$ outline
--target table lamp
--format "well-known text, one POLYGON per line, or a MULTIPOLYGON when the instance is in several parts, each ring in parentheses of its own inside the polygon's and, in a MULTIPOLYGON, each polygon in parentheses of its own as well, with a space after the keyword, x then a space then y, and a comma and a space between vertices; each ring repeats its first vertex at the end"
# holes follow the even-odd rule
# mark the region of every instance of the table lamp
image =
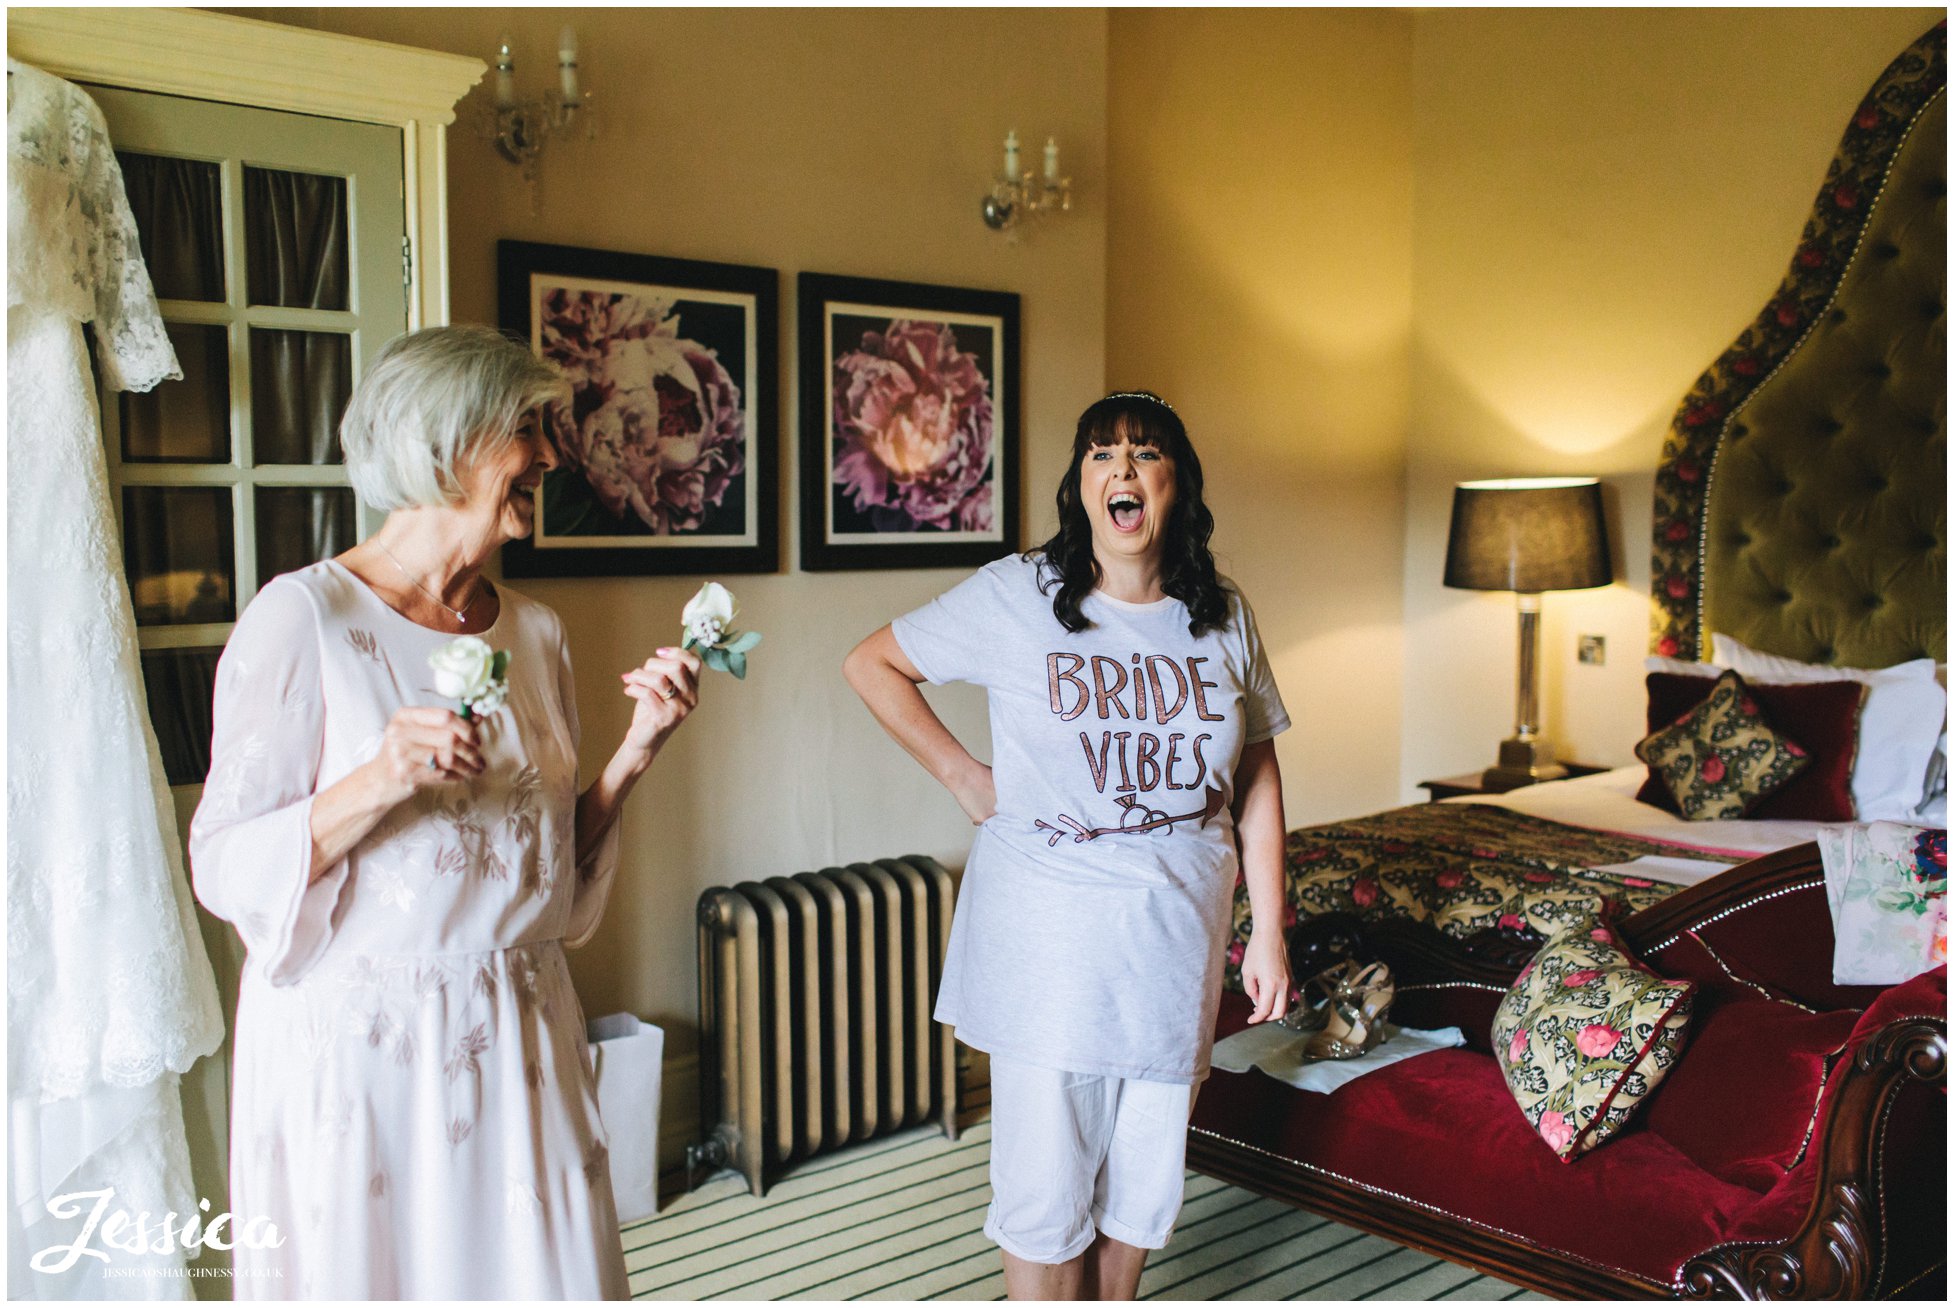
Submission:
POLYGON ((1500 791, 1565 776, 1566 769, 1554 763, 1539 735, 1537 648, 1541 591, 1595 588, 1611 583, 1612 575, 1598 479, 1558 477, 1459 482, 1454 492, 1444 580, 1446 587, 1516 592, 1519 619, 1516 727, 1513 737, 1501 742, 1498 765, 1485 771, 1483 784, 1488 791, 1500 791))

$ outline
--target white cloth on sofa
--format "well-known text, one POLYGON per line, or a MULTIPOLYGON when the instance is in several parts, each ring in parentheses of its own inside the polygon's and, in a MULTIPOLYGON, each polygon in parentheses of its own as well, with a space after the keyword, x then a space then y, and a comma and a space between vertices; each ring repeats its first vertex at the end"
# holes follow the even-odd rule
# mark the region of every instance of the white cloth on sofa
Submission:
POLYGON ((1834 982, 1841 985, 1895 985, 1946 962, 1945 832, 1901 823, 1874 822, 1823 827, 1818 837, 1835 937, 1834 982))
POLYGON ((1295 1032, 1274 1022, 1266 1022, 1247 1028, 1216 1043, 1210 1056, 1213 1070, 1243 1073, 1253 1067, 1296 1088, 1327 1094, 1365 1074, 1416 1055, 1465 1045, 1464 1033, 1457 1027, 1424 1030, 1386 1025, 1386 1040, 1361 1057, 1344 1060, 1309 1060, 1303 1055, 1310 1034, 1295 1032))

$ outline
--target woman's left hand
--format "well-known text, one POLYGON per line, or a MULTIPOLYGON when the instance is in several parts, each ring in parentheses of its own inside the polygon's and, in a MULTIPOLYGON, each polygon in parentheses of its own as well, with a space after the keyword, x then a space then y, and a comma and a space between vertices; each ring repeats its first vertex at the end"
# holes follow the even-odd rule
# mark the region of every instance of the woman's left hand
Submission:
POLYGON ((1279 931, 1252 930, 1240 969, 1244 990, 1256 1007, 1248 1020, 1250 1024, 1281 1019, 1287 1011, 1291 979, 1283 933, 1279 931))
POLYGON ((660 648, 639 667, 622 674, 624 693, 637 701, 623 747, 641 752, 649 760, 698 703, 698 677, 703 663, 697 655, 678 647, 660 648))

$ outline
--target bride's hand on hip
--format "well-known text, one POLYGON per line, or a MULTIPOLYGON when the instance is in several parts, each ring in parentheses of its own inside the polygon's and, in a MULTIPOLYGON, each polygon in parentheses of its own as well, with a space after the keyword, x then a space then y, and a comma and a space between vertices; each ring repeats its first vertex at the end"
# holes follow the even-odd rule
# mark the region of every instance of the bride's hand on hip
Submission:
POLYGON ((959 805, 974 825, 980 825, 996 814, 997 803, 993 772, 991 767, 973 761, 971 768, 951 789, 959 805))
POLYGON ((386 726, 379 751, 372 764, 379 772, 384 795, 392 803, 399 803, 430 786, 465 780, 480 775, 485 767, 476 723, 444 708, 408 707, 397 710, 386 726))
POLYGON ((624 693, 637 701, 623 747, 651 756, 698 704, 698 678, 703 663, 696 654, 679 648, 660 648, 639 667, 622 674, 624 693))

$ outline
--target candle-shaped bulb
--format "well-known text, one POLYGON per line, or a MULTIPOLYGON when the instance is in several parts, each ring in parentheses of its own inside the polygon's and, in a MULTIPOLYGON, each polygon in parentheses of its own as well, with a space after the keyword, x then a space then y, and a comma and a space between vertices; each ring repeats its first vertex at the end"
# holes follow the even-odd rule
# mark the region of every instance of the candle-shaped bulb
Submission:
POLYGON ((1059 180, 1059 149, 1055 139, 1049 136, 1044 148, 1044 178, 1047 183, 1056 184, 1059 180))
POLYGON ((1007 135, 1005 143, 1004 176, 1009 180, 1016 181, 1020 175, 1019 140, 1015 130, 1011 130, 1007 135))
POLYGON ((515 103, 514 65, 510 36, 505 33, 501 39, 495 62, 495 103, 498 109, 512 108, 515 103))
POLYGON ((565 105, 579 104, 579 93, 577 59, 578 52, 576 35, 573 29, 566 24, 559 33, 558 48, 561 98, 565 105))

